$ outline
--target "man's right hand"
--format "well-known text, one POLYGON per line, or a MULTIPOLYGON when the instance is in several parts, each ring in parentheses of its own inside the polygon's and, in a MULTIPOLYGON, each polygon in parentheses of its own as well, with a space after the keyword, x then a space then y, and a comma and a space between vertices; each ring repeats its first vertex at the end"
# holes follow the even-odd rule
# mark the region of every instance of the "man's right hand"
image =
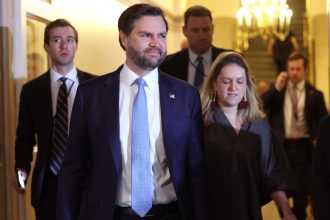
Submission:
POLYGON ((280 72, 276 80, 275 87, 278 91, 280 91, 285 87, 289 77, 287 72, 286 72, 282 71, 284 72, 280 72))
POLYGON ((26 189, 22 188, 19 183, 18 180, 17 172, 20 171, 21 171, 22 176, 24 180, 25 183, 27 179, 27 173, 26 171, 21 169, 17 169, 15 174, 12 177, 12 185, 19 194, 25 194, 26 189))

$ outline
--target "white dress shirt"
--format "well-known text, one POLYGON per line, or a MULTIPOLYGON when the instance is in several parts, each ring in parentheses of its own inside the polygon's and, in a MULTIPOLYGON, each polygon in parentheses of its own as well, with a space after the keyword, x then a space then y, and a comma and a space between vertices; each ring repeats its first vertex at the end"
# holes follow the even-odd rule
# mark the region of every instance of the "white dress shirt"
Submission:
POLYGON ((63 82, 59 80, 60 78, 65 77, 67 78, 66 83, 67 90, 68 94, 68 122, 70 122, 71 114, 74 100, 77 90, 79 83, 77 72, 77 69, 74 67, 71 71, 64 76, 56 72, 54 69, 50 69, 51 90, 52 92, 52 101, 53 117, 55 116, 56 112, 57 101, 58 93, 59 89, 63 82))
POLYGON ((288 81, 288 84, 286 88, 284 103, 283 107, 284 113, 285 138, 305 138, 309 136, 305 114, 305 98, 306 94, 305 87, 305 80, 303 80, 296 85, 297 89, 297 97, 298 101, 297 108, 297 117, 298 115, 297 126, 298 128, 296 132, 297 132, 297 136, 293 136, 291 132, 291 122, 293 115, 292 109, 293 110, 291 98, 290 93, 290 89, 293 89, 293 85, 291 81, 288 81))
POLYGON ((212 63, 212 47, 210 47, 208 51, 205 53, 201 55, 199 55, 195 54, 192 50, 188 49, 189 53, 188 72, 187 82, 192 85, 194 85, 195 78, 196 68, 198 64, 197 57, 202 56, 203 58, 202 60, 204 68, 204 80, 205 80, 208 74, 208 72, 212 63))
MULTIPOLYGON (((145 172, 152 172, 153 180, 153 204, 166 204, 172 201, 176 200, 176 196, 173 185, 171 181, 164 148, 161 121, 161 116, 160 101, 158 79, 158 68, 157 68, 142 78, 146 81, 145 91, 147 97, 148 119, 151 145, 150 154, 152 168, 153 169, 145 172)), ((122 161, 122 172, 119 178, 116 204, 120 206, 127 207, 131 206, 131 134, 132 114, 133 102, 138 90, 137 85, 133 83, 138 76, 124 64, 120 74, 119 103, 120 133, 120 137, 122 161)))

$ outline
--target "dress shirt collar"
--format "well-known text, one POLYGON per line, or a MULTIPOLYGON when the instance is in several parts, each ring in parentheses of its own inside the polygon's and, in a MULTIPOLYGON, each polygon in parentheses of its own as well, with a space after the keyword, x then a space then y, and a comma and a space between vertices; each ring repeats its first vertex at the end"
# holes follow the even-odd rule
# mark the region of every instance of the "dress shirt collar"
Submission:
MULTIPOLYGON (((303 80, 297 84, 296 83, 296 87, 298 91, 302 91, 305 87, 305 80, 303 80)), ((293 83, 289 80, 288 83, 288 88, 290 89, 294 87, 293 83)))
POLYGON ((189 58, 191 63, 192 62, 194 64, 196 63, 197 59, 197 57, 201 56, 202 58, 203 56, 203 60, 207 60, 208 61, 212 59, 212 48, 210 45, 210 47, 206 53, 199 55, 193 52, 190 48, 188 49, 189 53, 189 58))
MULTIPOLYGON (((135 73, 125 64, 124 63, 120 76, 120 81, 127 86, 130 87, 138 77, 141 77, 135 73)), ((146 82, 147 86, 150 90, 152 90, 157 86, 158 82, 158 68, 155 68, 146 75, 142 77, 146 82)))
POLYGON ((65 77, 69 79, 73 82, 75 82, 77 79, 77 69, 74 67, 64 76, 58 73, 53 69, 51 67, 50 71, 51 81, 53 83, 58 81, 61 77, 65 77))

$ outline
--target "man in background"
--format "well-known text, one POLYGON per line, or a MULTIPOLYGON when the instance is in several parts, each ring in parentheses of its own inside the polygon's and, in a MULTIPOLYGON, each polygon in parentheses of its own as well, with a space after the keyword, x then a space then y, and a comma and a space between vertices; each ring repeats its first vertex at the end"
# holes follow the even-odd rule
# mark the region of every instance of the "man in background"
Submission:
POLYGON ((35 210, 36 220, 49 220, 56 219, 56 199, 57 191, 58 173, 61 168, 61 163, 67 147, 68 125, 75 96, 78 84, 92 77, 93 76, 76 68, 74 64, 74 59, 78 45, 78 34, 74 26, 64 19, 58 19, 49 23, 46 27, 44 33, 44 48, 50 59, 50 68, 47 72, 23 85, 20 97, 19 113, 17 131, 15 150, 16 170, 13 185, 19 193, 25 194, 25 185, 31 171, 31 162, 33 158, 33 148, 37 143, 38 149, 32 180, 31 193, 31 203, 35 210))
POLYGON ((327 114, 323 93, 315 88, 305 80, 308 72, 308 60, 301 52, 293 52, 289 57, 287 63, 287 72, 281 72, 278 76, 275 85, 272 85, 262 96, 270 124, 282 141, 290 163, 293 169, 299 184, 299 191, 293 195, 293 212, 298 220, 305 220, 306 216, 306 209, 308 202, 311 189, 311 177, 312 153, 316 140, 318 128, 321 118, 327 114))
POLYGON ((227 50, 221 48, 217 48, 212 45, 214 26, 212 22, 212 15, 210 10, 202 6, 193 6, 188 8, 184 14, 184 25, 182 29, 184 35, 188 41, 188 49, 184 49, 176 53, 167 56, 165 61, 161 64, 160 69, 166 73, 188 82, 193 85, 199 88, 201 85, 208 72, 213 60, 222 52, 227 50))

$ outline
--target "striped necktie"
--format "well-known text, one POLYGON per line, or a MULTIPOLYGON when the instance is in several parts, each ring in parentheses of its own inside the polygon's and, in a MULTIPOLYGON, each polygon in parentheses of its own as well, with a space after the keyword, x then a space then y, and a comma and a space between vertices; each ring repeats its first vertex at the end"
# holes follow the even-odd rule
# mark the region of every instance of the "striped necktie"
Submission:
POLYGON ((59 89, 56 108, 56 113, 54 118, 53 135, 53 144, 51 153, 50 164, 50 169, 54 175, 58 175, 62 164, 65 152, 67 148, 68 138, 68 110, 67 89, 66 82, 67 78, 63 77, 59 79, 62 83, 59 89))
POLYGON ((197 60, 198 63, 197 64, 195 74, 195 78, 194 85, 198 88, 200 87, 203 82, 204 78, 204 71, 203 58, 202 56, 198 56, 196 60, 197 60))
POLYGON ((292 105, 292 109, 291 126, 291 134, 293 137, 297 137, 298 129, 298 93, 298 89, 295 84, 294 86, 291 87, 290 92, 290 96, 292 105))

